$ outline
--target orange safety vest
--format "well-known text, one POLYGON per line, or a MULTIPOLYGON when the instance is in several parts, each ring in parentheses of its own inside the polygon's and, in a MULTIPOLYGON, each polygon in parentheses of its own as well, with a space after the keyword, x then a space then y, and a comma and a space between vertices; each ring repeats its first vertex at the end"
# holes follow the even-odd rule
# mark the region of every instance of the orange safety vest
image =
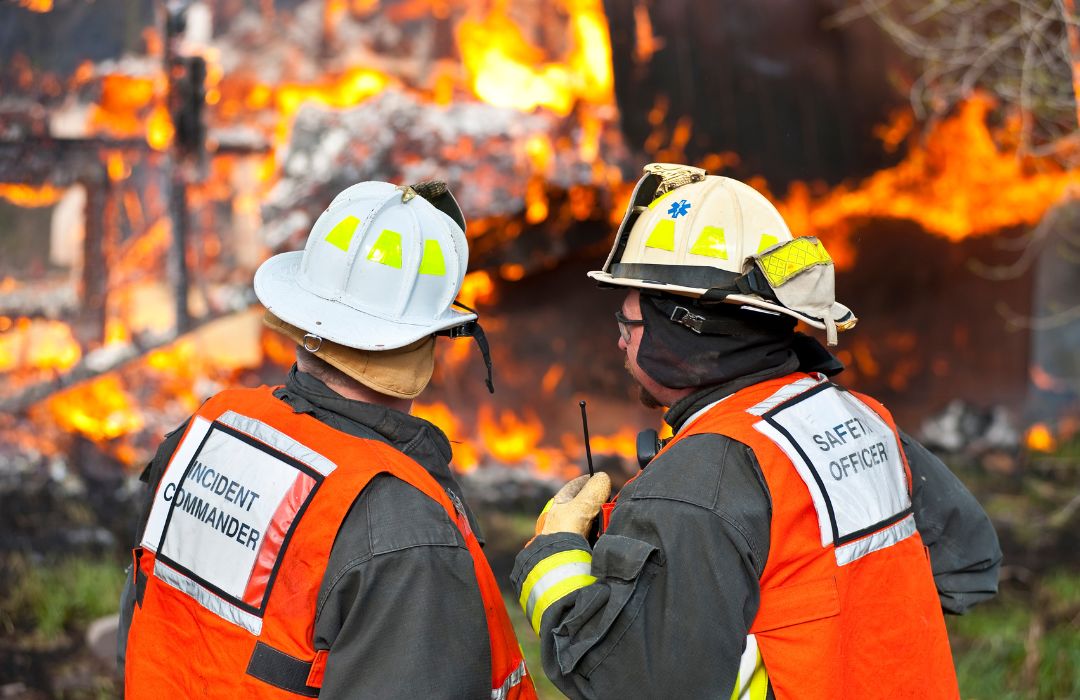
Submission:
MULTIPOLYGON (((718 402, 691 419, 663 449, 693 434, 722 434, 751 448, 762 470, 772 500, 771 533, 768 561, 760 578, 760 606, 752 624, 736 690, 739 697, 764 697, 769 684, 778 698, 959 698, 959 693, 946 630, 926 549, 915 527, 910 498, 910 473, 891 414, 876 401, 831 385, 824 376, 798 373, 750 386, 718 402)), ((616 504, 607 504, 605 520, 616 504)))
POLYGON ((329 652, 313 646, 317 599, 334 539, 353 502, 374 476, 386 472, 410 484, 440 504, 462 532, 470 553, 485 609, 491 652, 492 699, 533 699, 536 695, 494 577, 463 512, 422 466, 387 444, 341 433, 275 398, 271 387, 225 391, 207 401, 192 418, 157 487, 143 538, 134 551, 136 584, 144 583, 130 628, 125 667, 128 698, 250 697, 273 698, 318 697, 329 652))

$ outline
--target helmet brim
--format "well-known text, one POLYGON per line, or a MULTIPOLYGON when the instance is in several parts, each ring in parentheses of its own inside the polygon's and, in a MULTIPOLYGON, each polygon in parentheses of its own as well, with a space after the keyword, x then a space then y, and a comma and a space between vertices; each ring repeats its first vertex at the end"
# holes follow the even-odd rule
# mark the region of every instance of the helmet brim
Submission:
POLYGON ((260 302, 274 315, 292 325, 318 336, 350 348, 378 351, 403 347, 441 330, 464 324, 477 318, 477 314, 459 312, 449 308, 438 318, 422 324, 410 323, 403 319, 390 320, 317 295, 298 283, 303 250, 278 254, 264 262, 255 273, 254 290, 260 302))
MULTIPOLYGON (((697 298, 708 290, 701 288, 684 286, 623 277, 616 277, 605 271, 600 270, 587 272, 588 277, 595 280, 602 285, 642 289, 697 298)), ((822 330, 827 330, 826 324, 820 319, 795 311, 777 303, 754 295, 730 294, 724 299, 724 303, 749 306, 766 311, 790 316, 804 322, 813 327, 822 330)), ((841 304, 835 303, 838 312, 837 325, 844 329, 852 328, 857 321, 853 313, 841 304)))

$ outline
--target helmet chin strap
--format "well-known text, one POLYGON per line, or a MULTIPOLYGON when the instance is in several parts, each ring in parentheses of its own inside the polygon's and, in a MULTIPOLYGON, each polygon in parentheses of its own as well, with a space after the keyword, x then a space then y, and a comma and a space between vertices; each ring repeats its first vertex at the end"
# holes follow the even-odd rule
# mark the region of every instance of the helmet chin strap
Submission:
MULTIPOLYGON (((479 348, 485 364, 487 374, 485 381, 489 393, 494 393, 493 378, 493 368, 489 345, 484 331, 476 319, 457 326, 437 332, 433 335, 452 338, 473 337, 479 348)), ((453 304, 472 313, 477 313, 473 309, 456 300, 453 304)))

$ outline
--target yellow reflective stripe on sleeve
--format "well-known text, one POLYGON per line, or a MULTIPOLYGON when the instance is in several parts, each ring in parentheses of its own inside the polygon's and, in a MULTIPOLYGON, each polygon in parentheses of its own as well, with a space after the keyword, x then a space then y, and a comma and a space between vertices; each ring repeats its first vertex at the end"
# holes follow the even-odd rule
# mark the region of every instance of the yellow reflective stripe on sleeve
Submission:
POLYGON ((380 234, 378 239, 369 252, 367 258, 371 261, 392 267, 402 268, 402 241, 400 233, 386 229, 384 229, 380 234))
POLYGON ((670 219, 662 219, 656 223, 646 242, 645 247, 669 251, 674 251, 674 236, 675 222, 670 219))
POLYGON ((550 606, 571 592, 590 585, 596 582, 597 578, 589 574, 579 574, 567 577, 549 588, 545 592, 536 602, 530 618, 530 623, 534 630, 538 634, 543 615, 550 606))
MULTIPOLYGON (((566 564, 581 563, 587 563, 591 566, 592 557, 590 552, 578 549, 559 552, 543 559, 531 570, 523 583, 519 602, 524 609, 532 590, 538 581, 552 571, 566 564)), ((546 506, 544 512, 548 512, 546 506)))
POLYGON ((766 700, 768 689, 768 676, 754 635, 748 635, 746 646, 740 660, 739 671, 731 696, 731 700, 766 700))
POLYGON ((832 260, 825 248, 815 237, 799 237, 760 258, 761 268, 774 288, 781 286, 797 273, 809 267, 821 264, 831 264, 832 260))
POLYGON ((726 260, 729 259, 727 248, 725 233, 722 228, 706 225, 689 251, 693 255, 712 257, 726 260))
POLYGON ((762 234, 757 251, 759 253, 775 245, 779 242, 779 238, 771 234, 762 234))
POLYGON ((420 265, 417 273, 435 276, 442 276, 446 274, 445 261, 441 249, 437 240, 425 240, 423 254, 420 265))
POLYGON ((325 238, 326 241, 343 251, 347 252, 354 233, 359 223, 358 217, 352 216, 348 216, 343 219, 336 225, 331 230, 325 238))
POLYGON ((749 700, 766 700, 768 693, 769 682, 767 672, 763 662, 760 661, 760 652, 759 654, 759 664, 755 669, 750 681, 748 690, 749 692, 749 700))
POLYGON ((519 602, 529 621, 536 620, 533 626, 538 633, 539 621, 546 609, 554 602, 568 593, 595 581, 595 577, 590 575, 592 557, 589 551, 575 549, 556 553, 542 560, 531 570, 523 583, 519 602))

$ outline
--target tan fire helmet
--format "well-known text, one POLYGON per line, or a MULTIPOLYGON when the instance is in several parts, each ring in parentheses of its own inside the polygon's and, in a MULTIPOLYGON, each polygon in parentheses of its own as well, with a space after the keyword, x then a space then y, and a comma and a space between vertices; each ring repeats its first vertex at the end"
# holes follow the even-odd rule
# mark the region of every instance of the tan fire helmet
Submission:
MULTIPOLYGON (((729 303, 794 317, 826 332, 829 345, 837 345, 837 332, 853 328, 857 321, 851 310, 835 301, 833 261, 819 240, 813 237, 794 238, 779 212, 763 195, 742 182, 684 165, 655 163, 645 166, 603 269, 587 275, 604 285, 638 288, 697 298, 704 303, 729 303)), ((704 319, 679 306, 672 320, 700 333, 709 333, 704 319)))

